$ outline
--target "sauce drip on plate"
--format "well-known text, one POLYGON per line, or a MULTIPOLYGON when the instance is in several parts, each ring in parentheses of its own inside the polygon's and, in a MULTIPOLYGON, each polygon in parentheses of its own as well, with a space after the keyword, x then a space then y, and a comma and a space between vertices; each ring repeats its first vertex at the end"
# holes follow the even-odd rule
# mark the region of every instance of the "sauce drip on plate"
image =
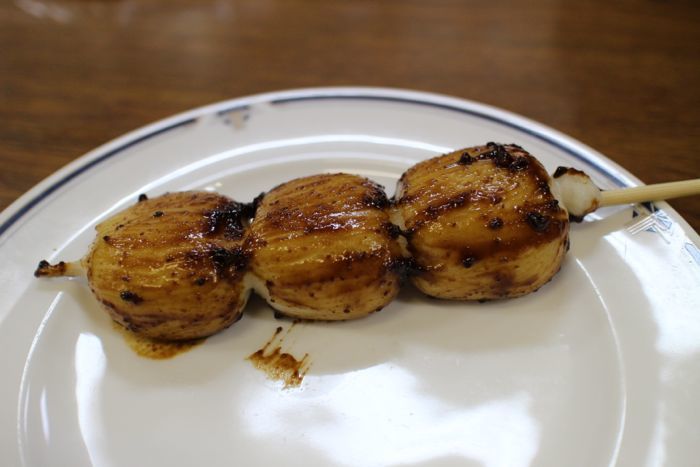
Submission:
MULTIPOLYGON (((307 353, 299 360, 289 353, 283 352, 281 347, 284 337, 279 337, 283 330, 283 327, 278 327, 273 335, 262 348, 251 354, 247 359, 258 369, 266 373, 269 378, 273 380, 282 381, 285 388, 297 387, 301 385, 303 379, 309 368, 309 356, 307 353)), ((293 323, 287 332, 291 330, 294 325, 293 323)))
POLYGON ((166 341, 140 336, 128 330, 116 322, 112 324, 124 337, 126 343, 136 354, 142 357, 158 360, 168 359, 185 352, 200 344, 206 340, 205 338, 181 341, 166 341))

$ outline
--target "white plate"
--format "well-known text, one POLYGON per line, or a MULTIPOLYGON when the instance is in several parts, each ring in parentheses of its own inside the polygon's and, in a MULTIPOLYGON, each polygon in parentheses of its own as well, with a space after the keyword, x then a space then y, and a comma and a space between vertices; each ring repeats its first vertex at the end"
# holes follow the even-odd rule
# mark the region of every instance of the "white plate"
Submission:
POLYGON ((3 465, 51 466, 332 465, 363 466, 428 465, 519 466, 694 465, 700 433, 700 258, 697 235, 665 203, 651 217, 639 206, 602 210, 591 221, 572 227, 572 247, 561 272, 537 293, 520 299, 482 304, 440 302, 424 298, 407 288, 381 313, 351 323, 300 323, 288 332, 283 349, 301 358, 307 352, 312 365, 300 388, 287 389, 255 368, 244 358, 261 347, 280 324, 288 331, 290 322, 276 321, 261 300, 252 301, 242 321, 192 350, 167 361, 148 360, 133 354, 82 283, 33 279, 32 272, 39 259, 73 259, 82 256, 92 240, 94 223, 135 201, 137 194, 197 188, 214 190, 245 201, 285 180, 312 173, 343 171, 366 175, 385 185, 390 193, 399 174, 417 161, 454 148, 494 141, 518 143, 538 156, 550 171, 563 164, 586 169, 601 187, 639 183, 630 174, 591 149, 555 131, 518 116, 483 105, 437 95, 385 89, 328 88, 259 95, 201 108, 143 128, 98 148, 47 179, 13 204, 0 216, 0 342, 2 346, 0 398, 0 453, 3 465))

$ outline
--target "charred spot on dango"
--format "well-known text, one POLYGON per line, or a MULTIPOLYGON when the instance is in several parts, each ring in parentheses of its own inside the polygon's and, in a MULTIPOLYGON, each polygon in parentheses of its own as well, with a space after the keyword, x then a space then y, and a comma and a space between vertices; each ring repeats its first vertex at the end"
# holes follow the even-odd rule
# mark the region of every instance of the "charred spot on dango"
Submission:
POLYGON ((497 167, 509 170, 515 172, 526 170, 530 167, 530 161, 527 155, 519 155, 523 151, 521 147, 513 144, 505 145, 490 142, 486 144, 487 151, 480 154, 475 159, 480 160, 490 159, 497 167))
POLYGON ((138 196, 138 202, 142 202, 148 200, 148 196, 144 193, 143 193, 138 196))
POLYGON ((553 174, 553 178, 559 178, 566 174, 587 176, 583 171, 573 168, 561 166, 559 166, 555 171, 553 174))
POLYGON ((504 224, 503 220, 499 217, 493 217, 488 223, 488 227, 493 230, 497 230, 502 228, 504 224))
POLYGON ((555 171, 553 174, 553 178, 558 178, 564 175, 568 172, 568 168, 567 167, 559 166, 555 171))
POLYGON ((242 204, 234 202, 233 201, 206 213, 208 234, 212 235, 222 233, 227 239, 237 239, 242 237, 244 230, 242 222, 242 218, 244 210, 242 204))
POLYGON ((207 281, 208 280, 204 277, 200 277, 196 279, 195 279, 194 283, 198 286, 203 286, 207 281))
POLYGON ((458 163, 462 165, 471 165, 476 159, 469 154, 469 153, 465 151, 460 156, 458 163))
POLYGON ((542 232, 546 231, 550 224, 551 218, 536 211, 531 211, 526 214, 526 220, 528 224, 533 229, 538 232, 542 232))
POLYGON ((402 233, 400 228, 394 224, 393 224, 389 222, 383 224, 384 229, 390 237, 390 238, 394 239, 398 238, 401 234, 402 233))
POLYGON ((143 302, 143 298, 137 294, 133 292, 128 290, 125 290, 120 292, 119 296, 123 301, 132 303, 136 305, 137 305, 143 302))
POLYGON ((465 268, 470 268, 476 263, 477 259, 475 256, 467 256, 462 259, 462 266, 465 268))
POLYGON ((398 275, 400 280, 403 280, 410 276, 425 272, 425 268, 420 265, 415 259, 411 257, 405 258, 395 258, 390 260, 387 265, 387 269, 398 275))
POLYGON ((559 200, 553 199, 544 204, 544 208, 549 211, 552 212, 558 212, 560 208, 559 204, 559 200))
POLYGON ((529 166, 529 160, 525 157, 519 156, 521 157, 516 157, 509 167, 511 170, 518 171, 524 170, 528 168, 529 166))
POLYGON ((228 249, 220 247, 211 250, 211 258, 218 274, 221 275, 233 267, 233 271, 240 271, 246 268, 250 258, 250 255, 242 248, 238 248, 228 249))
POLYGON ((369 193, 363 196, 362 201, 364 205, 375 208, 379 209, 383 209, 389 206, 390 202, 385 192, 381 187, 377 186, 372 186, 372 191, 369 193))
POLYGON ((489 151, 481 153, 478 157, 479 160, 489 159, 493 161, 496 166, 500 168, 507 168, 514 162, 513 158, 503 145, 490 142, 486 144, 489 151))

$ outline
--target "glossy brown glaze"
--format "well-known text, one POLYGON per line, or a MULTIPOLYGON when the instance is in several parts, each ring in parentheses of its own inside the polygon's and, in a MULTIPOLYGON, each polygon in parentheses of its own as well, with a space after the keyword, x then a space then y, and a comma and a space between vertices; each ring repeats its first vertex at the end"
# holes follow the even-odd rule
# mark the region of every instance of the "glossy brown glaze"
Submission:
POLYGON ((422 273, 415 275, 412 282, 429 295, 443 298, 466 299, 489 299, 519 296, 535 290, 550 279, 559 268, 565 249, 569 226, 566 212, 560 208, 549 188, 549 177, 540 163, 519 146, 490 143, 484 146, 468 148, 418 163, 402 175, 397 192, 396 210, 403 223, 412 255, 422 273))
POLYGON ((357 318, 380 309, 391 301, 399 290, 400 276, 392 266, 402 255, 394 229, 388 228, 389 218, 384 209, 389 203, 381 187, 362 177, 345 174, 324 174, 293 180, 277 187, 266 194, 259 205, 256 216, 250 228, 247 246, 253 253, 251 268, 259 283, 257 288, 273 308, 287 315, 306 319, 339 320, 357 318))
POLYGON ((240 205, 221 195, 202 192, 181 192, 142 200, 96 226, 97 237, 83 262, 92 291, 114 319, 131 331, 150 338, 173 340, 185 340, 210 335, 230 325, 239 318, 248 295, 244 280, 249 255, 243 249, 243 228, 240 205))
MULTIPOLYGON (((309 355, 305 354, 300 360, 289 353, 283 352, 281 348, 284 338, 281 334, 283 331, 283 327, 278 327, 273 335, 262 348, 251 354, 247 359, 258 369, 266 373, 270 379, 280 381, 284 383, 285 388, 297 387, 301 385, 304 377, 308 371, 310 366, 309 355)), ((287 334, 293 328, 294 324, 288 329, 287 334)))

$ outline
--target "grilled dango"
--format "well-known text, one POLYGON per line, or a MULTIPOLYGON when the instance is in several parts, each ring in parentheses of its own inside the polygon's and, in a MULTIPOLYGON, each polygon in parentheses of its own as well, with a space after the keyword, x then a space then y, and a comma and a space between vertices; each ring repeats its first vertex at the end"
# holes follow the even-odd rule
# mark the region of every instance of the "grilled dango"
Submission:
POLYGON ((363 177, 345 174, 323 174, 293 180, 277 187, 264 195, 258 207, 248 234, 247 247, 252 251, 251 270, 257 282, 256 289, 279 313, 296 318, 322 320, 344 320, 362 317, 387 305, 399 291, 402 253, 398 240, 398 231, 390 222, 386 209, 389 203, 382 187, 363 177))
POLYGON ((465 300, 482 300, 517 297, 534 291, 550 280, 560 268, 568 245, 569 224, 567 211, 560 206, 550 189, 551 179, 538 161, 518 145, 489 144, 460 150, 420 162, 405 172, 398 183, 395 208, 397 221, 408 239, 408 245, 419 272, 410 279, 417 288, 428 295, 439 298, 465 300))
POLYGON ((228 327, 240 317, 250 291, 245 279, 248 254, 243 247, 245 206, 219 194, 204 192, 168 193, 149 200, 143 195, 138 203, 116 214, 96 226, 97 236, 88 253, 80 262, 50 265, 43 260, 34 274, 38 276, 53 276, 85 274, 92 292, 114 320, 139 335, 162 340, 185 340, 208 336, 228 327))
POLYGON ((601 206, 692 194, 700 191, 699 180, 602 192, 581 170, 559 167, 552 180, 534 157, 517 145, 486 144, 439 156, 416 164, 401 176, 393 202, 389 201, 381 186, 363 177, 346 174, 322 174, 292 180, 277 187, 249 204, 240 204, 224 196, 207 192, 170 193, 153 199, 140 198, 138 203, 97 225, 97 237, 86 256, 79 262, 54 264, 42 261, 34 274, 38 276, 85 275, 94 294, 115 321, 142 337, 175 341, 205 337, 226 328, 240 317, 252 287, 280 314, 302 319, 343 320, 362 317, 387 305, 397 295, 403 276, 409 274, 414 285, 428 295, 445 299, 478 300, 518 297, 534 291, 550 280, 560 268, 568 246, 569 218, 577 220, 601 206))

